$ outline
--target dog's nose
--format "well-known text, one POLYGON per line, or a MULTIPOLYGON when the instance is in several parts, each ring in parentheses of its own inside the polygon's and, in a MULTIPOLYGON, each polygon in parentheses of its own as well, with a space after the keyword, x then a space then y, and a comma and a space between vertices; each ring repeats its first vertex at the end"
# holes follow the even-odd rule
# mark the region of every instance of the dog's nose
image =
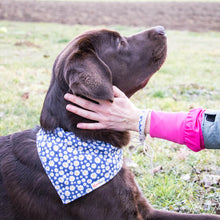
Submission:
POLYGON ((152 28, 148 31, 148 35, 149 39, 154 40, 160 39, 161 37, 165 37, 166 35, 165 30, 163 26, 157 26, 152 28))
POLYGON ((154 28, 157 33, 161 35, 165 35, 165 33, 166 35, 165 30, 163 26, 157 26, 154 28))

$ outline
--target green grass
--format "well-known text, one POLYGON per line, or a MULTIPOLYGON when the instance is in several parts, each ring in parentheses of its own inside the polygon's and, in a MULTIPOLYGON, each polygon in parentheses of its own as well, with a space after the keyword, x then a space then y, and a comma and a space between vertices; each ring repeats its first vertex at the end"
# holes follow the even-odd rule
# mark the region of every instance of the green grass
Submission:
MULTIPOLYGON (((4 135, 33 127, 39 123, 39 117, 44 97, 48 88, 53 62, 58 54, 73 37, 86 30, 95 28, 87 26, 71 26, 55 24, 33 23, 21 23, 1 21, 0 28, 0 135, 4 135)), ((168 31, 168 54, 167 61, 161 69, 151 80, 148 86, 137 93, 131 100, 140 108, 149 108, 167 111, 188 111, 192 108, 199 107, 219 109, 220 91, 219 87, 220 81, 220 33, 213 32, 203 33, 195 33, 184 31, 168 31)), ((166 141, 148 138, 147 143, 153 148, 155 156, 153 162, 154 167, 163 167, 153 177, 151 173, 151 164, 149 158, 143 155, 141 148, 131 154, 127 148, 124 153, 137 164, 133 169, 140 186, 148 200, 157 208, 183 212, 199 213, 204 212, 215 213, 220 201, 220 188, 218 184, 205 188, 202 180, 211 175, 220 175, 220 151, 207 151, 196 153, 191 152, 185 147, 166 141)), ((128 35, 144 29, 139 27, 135 28, 129 27, 116 26, 107 28, 118 30, 123 34, 128 35)))

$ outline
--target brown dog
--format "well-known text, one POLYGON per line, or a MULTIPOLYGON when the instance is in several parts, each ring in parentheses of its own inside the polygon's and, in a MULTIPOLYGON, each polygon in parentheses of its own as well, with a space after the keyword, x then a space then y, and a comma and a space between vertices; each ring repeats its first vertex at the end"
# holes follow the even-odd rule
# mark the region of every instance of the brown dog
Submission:
MULTIPOLYGON (((123 37, 116 32, 105 30, 87 32, 79 36, 69 43, 65 49, 58 56, 54 64, 51 83, 45 99, 40 119, 41 127, 46 131, 52 131, 58 127, 73 132, 76 136, 85 140, 89 139, 108 142, 119 149, 129 142, 129 134, 125 132, 119 132, 107 130, 93 131, 81 130, 76 128, 77 122, 84 122, 89 120, 72 114, 66 111, 65 107, 67 103, 63 97, 67 91, 91 99, 100 99, 113 101, 112 85, 119 87, 127 96, 131 96, 139 89, 144 87, 152 76, 162 65, 166 56, 166 37, 163 27, 157 27, 129 37, 123 37)), ((40 128, 37 128, 20 132, 0 138, 0 220, 104 220, 135 220, 148 219, 154 220, 158 219, 165 220, 179 219, 190 220, 196 219, 203 220, 220 219, 218 216, 206 215, 191 215, 160 211, 152 208, 145 199, 136 184, 133 175, 124 165, 116 176, 106 184, 82 197, 65 205, 61 201, 55 189, 52 185, 42 166, 36 147, 36 135, 40 128)))

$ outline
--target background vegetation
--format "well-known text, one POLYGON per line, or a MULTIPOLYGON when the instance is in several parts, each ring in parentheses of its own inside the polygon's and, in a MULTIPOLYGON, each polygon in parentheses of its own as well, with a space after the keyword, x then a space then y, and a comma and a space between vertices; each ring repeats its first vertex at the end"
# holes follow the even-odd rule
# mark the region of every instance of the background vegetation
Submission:
MULTIPOLYGON (((0 135, 4 135, 33 127, 39 123, 39 117, 45 94, 49 85, 52 66, 55 59, 58 54, 72 38, 86 30, 95 28, 88 26, 73 26, 39 23, 21 23, 0 21, 0 135)), ((154 150, 153 167, 154 176, 151 172, 151 163, 149 158, 143 154, 142 147, 138 147, 135 151, 132 147, 125 149, 125 154, 129 158, 128 162, 134 171, 138 182, 148 200, 157 208, 182 212, 201 213, 201 212, 220 213, 220 193, 220 170, 219 151, 206 150, 198 153, 193 153, 185 147, 170 142, 148 138, 147 143, 154 150)), ((215 32, 199 33, 180 31, 168 31, 168 54, 167 61, 161 69, 151 80, 148 86, 132 97, 132 101, 140 108, 148 108, 167 111, 188 111, 192 108, 199 107, 219 109, 220 91, 220 33, 215 32)), ((140 28, 117 26, 106 27, 116 30, 125 36, 145 29, 140 28)), ((131 144, 137 145, 133 140, 131 144)))

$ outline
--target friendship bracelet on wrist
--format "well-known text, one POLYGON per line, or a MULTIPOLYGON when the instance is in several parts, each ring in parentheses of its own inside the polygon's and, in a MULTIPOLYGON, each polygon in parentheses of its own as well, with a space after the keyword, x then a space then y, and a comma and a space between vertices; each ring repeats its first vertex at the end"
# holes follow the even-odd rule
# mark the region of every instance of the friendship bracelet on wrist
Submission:
POLYGON ((142 143, 144 143, 144 141, 146 137, 145 130, 145 126, 149 126, 150 125, 146 125, 146 122, 151 111, 152 110, 146 109, 148 110, 143 110, 142 109, 141 114, 139 118, 138 128, 139 130, 139 141, 142 143))
POLYGON ((153 174, 153 162, 154 154, 153 150, 150 145, 147 145, 145 141, 145 139, 148 132, 149 134, 150 129, 151 113, 152 110, 148 109, 146 110, 142 110, 139 119, 138 127, 139 131, 139 140, 141 144, 143 147, 143 154, 150 158, 151 172, 152 176, 153 174), (146 133, 145 135, 145 131, 146 129, 146 133))

